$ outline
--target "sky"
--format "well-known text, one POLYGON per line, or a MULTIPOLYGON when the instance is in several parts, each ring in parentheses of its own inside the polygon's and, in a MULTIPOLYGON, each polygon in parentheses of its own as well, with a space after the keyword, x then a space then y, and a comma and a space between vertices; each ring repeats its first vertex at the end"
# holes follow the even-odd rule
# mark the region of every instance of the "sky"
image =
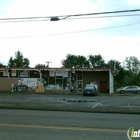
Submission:
MULTIPOLYGON (((140 12, 133 12, 128 13, 122 13, 106 15, 96 15, 96 18, 90 18, 74 19, 68 18, 64 20, 55 21, 51 21, 47 18, 39 21, 17 22, 4 22, 0 20, 0 47, 1 51, 0 58, 0 62, 7 65, 10 57, 15 57, 15 52, 20 51, 24 57, 29 59, 30 63, 30 67, 34 67, 38 64, 46 64, 47 60, 51 62, 49 66, 52 67, 61 67, 61 60, 65 59, 67 54, 80 55, 87 57, 90 55, 96 55, 100 54, 106 62, 112 59, 120 62, 124 61, 126 57, 135 56, 140 60, 140 31, 139 33, 140 25, 140 12), (119 16, 121 15, 132 15, 130 16, 119 16), (112 17, 101 17, 103 16, 114 16, 112 17)), ((63 15, 70 15, 81 14, 94 13, 125 10, 139 9, 140 5, 140 0, 0 0, 0 19, 6 18, 12 18, 35 17, 49 17, 63 15)))

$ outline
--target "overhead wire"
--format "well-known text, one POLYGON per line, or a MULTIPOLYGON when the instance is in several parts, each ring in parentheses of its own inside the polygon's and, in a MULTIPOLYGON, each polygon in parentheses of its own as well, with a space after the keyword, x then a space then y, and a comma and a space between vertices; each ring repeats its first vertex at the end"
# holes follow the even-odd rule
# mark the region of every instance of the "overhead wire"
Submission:
MULTIPOLYGON (((90 17, 85 17, 71 18, 67 18, 64 20, 73 20, 84 19, 88 19, 101 18, 107 18, 120 17, 129 17, 140 16, 140 14, 132 14, 128 15, 122 15, 108 16, 96 16, 92 17, 94 16, 90 17)), ((5 21, 0 21, 0 23, 4 23, 15 22, 32 22, 39 21, 37 22, 42 21, 50 21, 47 19, 38 19, 30 20, 26 19, 28 20, 20 20, 14 21, 16 20, 12 21, 11 20, 5 21)), ((61 20, 62 20, 62 19, 61 18, 61 20)))
POLYGON ((140 9, 135 9, 131 10, 126 10, 116 11, 102 12, 94 13, 80 14, 67 15, 63 15, 49 16, 35 17, 26 17, 12 18, 0 18, 0 21, 12 21, 10 20, 14 21, 15 19, 15 21, 20 20, 28 20, 41 19, 39 20, 44 19, 49 19, 53 17, 59 17, 60 19, 58 20, 63 20, 68 18, 71 17, 77 17, 86 16, 99 15, 110 14, 123 13, 138 12, 140 11, 140 9))
POLYGON ((53 34, 40 35, 36 35, 32 36, 33 35, 29 36, 25 36, 11 37, 4 37, 0 38, 1 39, 13 39, 22 38, 26 38, 41 37, 50 36, 63 35, 72 34, 86 32, 91 32, 101 30, 109 29, 113 28, 117 28, 126 26, 130 26, 138 24, 140 24, 140 22, 136 23, 133 23, 121 25, 109 27, 100 28, 96 29, 82 30, 70 32, 55 33, 53 34))
MULTIPOLYGON (((65 19, 68 20, 74 19, 78 19, 95 18, 103 18, 120 17, 136 16, 140 16, 140 14, 135 14, 123 15, 119 15, 103 16, 94 16, 93 18, 93 15, 108 14, 117 13, 132 12, 136 12, 140 11, 140 9, 136 9, 132 10, 128 10, 116 11, 107 12, 93 13, 83 14, 67 15, 61 15, 57 17, 64 17, 59 20, 65 19), (86 17, 80 17, 82 16, 88 16, 86 17), (91 16, 92 14, 92 18, 91 16), (68 18, 69 17, 71 18, 68 18)), ((140 23, 131 23, 129 24, 121 25, 109 27, 94 29, 84 30, 71 32, 57 33, 53 34, 41 35, 31 36, 27 36, 11 37, 6 37, 0 38, 1 39, 19 38, 38 37, 45 36, 57 35, 70 34, 84 32, 94 31, 107 29, 112 28, 116 28, 125 26, 129 26, 137 24, 140 24, 140 23)), ((2 18, 0 19, 0 23, 5 22, 21 22, 42 21, 46 21, 48 17, 49 18, 50 18, 53 16, 50 16, 46 17, 31 17, 15 18, 2 18)))

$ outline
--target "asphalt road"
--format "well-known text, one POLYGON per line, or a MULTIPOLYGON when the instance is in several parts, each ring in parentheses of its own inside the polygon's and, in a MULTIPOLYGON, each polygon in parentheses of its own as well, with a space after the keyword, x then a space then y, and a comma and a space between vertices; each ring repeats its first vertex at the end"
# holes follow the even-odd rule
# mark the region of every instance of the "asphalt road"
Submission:
POLYGON ((1 109, 0 112, 0 140, 55 140, 108 140, 127 140, 127 131, 129 128, 133 126, 136 130, 140 129, 139 122, 139 115, 121 114, 117 114, 95 113, 86 113, 78 112, 44 111, 22 110, 17 110, 1 109))
POLYGON ((66 111, 91 112, 95 112, 118 113, 125 113, 140 114, 140 95, 134 94, 130 96, 126 95, 116 96, 111 95, 87 96, 77 95, 57 94, 48 94, 22 93, 0 93, 0 108, 3 109, 27 109, 42 110, 61 111, 66 111))

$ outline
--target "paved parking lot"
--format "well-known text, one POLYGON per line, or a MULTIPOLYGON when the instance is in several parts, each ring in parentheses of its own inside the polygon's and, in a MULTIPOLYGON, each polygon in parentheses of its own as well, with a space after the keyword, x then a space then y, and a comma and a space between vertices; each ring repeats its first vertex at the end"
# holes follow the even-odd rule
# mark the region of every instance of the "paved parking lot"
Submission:
POLYGON ((47 110, 52 110, 71 111, 90 112, 99 112, 118 113, 136 113, 140 114, 140 95, 135 94, 130 96, 126 95, 115 96, 113 95, 109 95, 89 96, 76 95, 60 94, 45 94, 27 93, 0 93, 0 108, 28 109, 47 110))

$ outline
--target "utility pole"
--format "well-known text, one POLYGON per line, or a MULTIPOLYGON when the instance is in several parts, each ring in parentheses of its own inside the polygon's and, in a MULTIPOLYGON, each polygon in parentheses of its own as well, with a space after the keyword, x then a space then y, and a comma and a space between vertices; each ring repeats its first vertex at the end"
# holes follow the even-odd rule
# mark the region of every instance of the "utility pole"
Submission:
POLYGON ((45 62, 47 63, 47 68, 49 68, 49 63, 52 63, 49 61, 45 62))

